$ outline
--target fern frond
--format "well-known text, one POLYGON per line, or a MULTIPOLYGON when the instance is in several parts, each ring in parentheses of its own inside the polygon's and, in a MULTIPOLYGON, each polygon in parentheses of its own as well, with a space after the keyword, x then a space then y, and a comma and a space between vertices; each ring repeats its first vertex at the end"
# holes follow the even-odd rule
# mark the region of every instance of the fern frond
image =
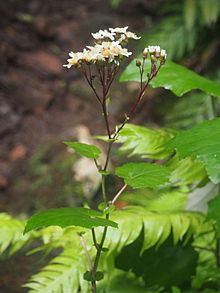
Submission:
POLYGON ((168 127, 172 127, 176 128, 185 129, 189 128, 196 124, 200 123, 205 120, 212 119, 211 106, 211 101, 210 97, 203 93, 193 92, 187 95, 186 95, 184 99, 180 99, 175 102, 174 106, 170 108, 169 113, 167 113, 165 118, 165 122, 168 127))
MULTIPOLYGON (((143 207, 137 207, 124 208, 124 210, 116 211, 111 214, 111 219, 119 223, 119 229, 113 229, 109 228, 104 246, 109 250, 102 256, 99 268, 106 273, 104 280, 99 284, 109 284, 114 266, 114 262, 116 257, 120 252, 124 246, 128 245, 133 242, 139 237, 140 233, 144 226, 144 238, 142 250, 143 251, 153 246, 159 247, 162 244, 172 235, 175 244, 182 240, 186 243, 191 238, 193 234, 197 233, 204 221, 204 217, 201 213, 187 212, 150 211, 143 207)), ((28 293, 76 293, 79 288, 81 288, 81 292, 86 293, 89 289, 89 283, 82 278, 83 274, 88 270, 87 261, 83 251, 80 245, 79 237, 73 226, 63 230, 63 235, 59 234, 59 245, 61 246, 63 242, 64 251, 50 262, 48 266, 44 267, 41 272, 33 276, 25 286, 32 289, 28 293)), ((84 236, 91 257, 94 258, 95 254, 95 250, 92 241, 91 233, 88 229, 84 236)), ((102 238, 103 228, 96 228, 96 235, 98 240, 102 238)), ((55 247, 58 247, 58 239, 51 237, 50 240, 54 239, 55 247)), ((53 227, 46 232, 53 234, 53 227)))
POLYGON ((61 254, 55 258, 37 274, 32 277, 27 284, 24 285, 24 287, 32 288, 28 293, 77 293, 79 288, 81 288, 81 292, 87 293, 89 288, 89 283, 83 280, 83 275, 87 269, 87 265, 85 257, 82 249, 77 242, 73 248, 65 248, 61 254))
POLYGON ((199 3, 201 11, 201 16, 199 16, 203 19, 203 23, 206 25, 210 25, 214 23, 218 20, 220 13, 220 5, 219 0, 210 0, 208 1, 204 0, 200 0, 199 3))
POLYGON ((152 31, 144 35, 140 43, 141 49, 145 47, 147 42, 148 45, 159 44, 162 48, 166 49, 169 54, 168 58, 172 59, 174 58, 180 60, 186 53, 190 53, 194 48, 196 44, 198 34, 197 33, 197 27, 194 26, 190 31, 186 28, 181 16, 175 16, 168 16, 159 23, 154 25, 154 27, 152 31))
POLYGON ((140 234, 142 228, 144 225, 144 245, 143 249, 147 249, 155 245, 159 246, 170 236, 172 235, 175 243, 184 239, 188 241, 193 234, 198 232, 198 228, 204 221, 204 217, 201 213, 187 212, 177 212, 163 211, 159 212, 154 211, 150 211, 143 207, 133 206, 117 212, 113 213, 111 218, 118 222, 119 226, 119 229, 109 229, 106 240, 106 244, 110 252, 116 249, 119 250, 125 245, 127 245, 134 241, 140 234))
POLYGON ((140 156, 146 158, 159 159, 163 159, 170 155, 170 153, 163 145, 177 134, 177 131, 170 129, 159 129, 155 130, 141 126, 130 124, 126 124, 123 130, 120 131, 119 136, 116 142, 121 143, 120 152, 129 152, 129 156, 138 155, 142 155, 140 156))
POLYGON ((27 243, 33 236, 33 234, 25 235, 24 237, 23 232, 25 224, 25 221, 18 220, 11 217, 9 214, 5 213, 0 213, 0 254, 4 253, 8 248, 8 252, 10 256, 11 255, 20 249, 27 244, 27 243))

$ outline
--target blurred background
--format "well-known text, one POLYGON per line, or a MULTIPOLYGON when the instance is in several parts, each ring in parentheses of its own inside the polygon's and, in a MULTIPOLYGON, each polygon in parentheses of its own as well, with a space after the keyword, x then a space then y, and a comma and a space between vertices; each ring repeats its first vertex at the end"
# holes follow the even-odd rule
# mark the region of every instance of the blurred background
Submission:
MULTIPOLYGON (((92 170, 87 174, 77 173, 78 156, 69 153, 61 141, 68 140, 79 140, 86 137, 105 134, 102 117, 97 113, 97 106, 92 93, 77 70, 63 68, 70 51, 80 51, 87 45, 92 44, 92 33, 104 28, 129 26, 129 30, 143 37, 140 42, 133 42, 130 46, 136 57, 147 45, 158 45, 167 50, 169 58, 213 80, 220 81, 220 20, 220 0, 91 0, 59 0, 9 0, 0 2, 0 60, 1 64, 0 97, 0 210, 21 218, 46 208, 80 204, 86 201, 95 202, 99 192, 99 183, 92 170), (90 184, 85 187, 84 180, 90 184)), ((195 91, 181 99, 162 89, 150 90, 138 110, 134 122, 139 124, 148 126, 165 125, 184 129, 213 116, 210 97, 195 91)), ((34 270, 31 263, 35 258, 26 260, 21 254, 3 264, 4 270, 0 268, 0 292, 14 293, 25 291, 19 287, 34 270)), ((136 83, 122 84, 115 83, 111 92, 112 101, 109 108, 112 128, 121 121, 124 112, 128 109, 137 88, 136 83)), ((109 185, 110 191, 116 187, 110 180, 109 185)), ((114 160, 118 160, 117 153, 114 160)))

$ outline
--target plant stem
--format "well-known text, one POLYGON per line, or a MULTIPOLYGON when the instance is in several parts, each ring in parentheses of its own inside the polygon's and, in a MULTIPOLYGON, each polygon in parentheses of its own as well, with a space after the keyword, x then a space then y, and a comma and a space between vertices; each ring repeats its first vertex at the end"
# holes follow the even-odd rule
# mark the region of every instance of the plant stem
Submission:
POLYGON ((108 120, 108 117, 106 105, 106 100, 104 97, 102 104, 102 108, 105 121, 107 131, 109 139, 111 139, 111 133, 108 120))
POLYGON ((119 197, 126 188, 128 186, 126 183, 119 191, 115 196, 111 202, 112 205, 116 202, 119 197))
MULTIPOLYGON (((108 134, 108 138, 111 140, 108 144, 108 149, 106 159, 104 166, 103 171, 106 171, 109 163, 111 151, 114 140, 110 139, 115 139, 120 131, 131 117, 132 117, 138 106, 150 82, 157 74, 161 66, 161 63, 157 70, 156 67, 152 65, 150 74, 148 75, 148 79, 144 86, 143 85, 144 61, 140 72, 141 76, 141 87, 140 92, 136 100, 132 106, 128 114, 122 124, 112 137, 109 124, 108 118, 108 114, 106 102, 106 98, 110 87, 117 73, 118 69, 117 67, 104 69, 106 68, 104 66, 101 71, 99 68, 98 71, 102 88, 102 101, 96 91, 95 87, 93 85, 93 81, 91 71, 89 68, 89 78, 85 68, 83 69, 83 73, 96 96, 102 107, 106 128, 108 134)), ((94 264, 91 268, 91 272, 93 277, 91 282, 92 288, 92 293, 96 293, 96 275, 101 254, 108 230, 108 226, 104 227, 104 228, 100 243, 97 242, 94 227, 92 231, 93 242, 96 249, 96 254, 94 264)), ((106 192, 106 188, 105 175, 102 175, 102 193, 104 202, 108 205, 106 192)), ((110 203, 114 204, 119 197, 126 188, 128 184, 125 184, 118 192, 110 203)), ((98 170, 99 167, 97 162, 95 159, 95 163, 98 170)), ((106 219, 109 219, 109 214, 106 214, 106 219)))
POLYGON ((96 249, 98 249, 98 244, 96 239, 95 230, 96 229, 92 228, 92 232, 93 242, 96 249))
POLYGON ((102 194, 104 202, 107 203, 106 189, 105 184, 105 175, 102 175, 102 194))

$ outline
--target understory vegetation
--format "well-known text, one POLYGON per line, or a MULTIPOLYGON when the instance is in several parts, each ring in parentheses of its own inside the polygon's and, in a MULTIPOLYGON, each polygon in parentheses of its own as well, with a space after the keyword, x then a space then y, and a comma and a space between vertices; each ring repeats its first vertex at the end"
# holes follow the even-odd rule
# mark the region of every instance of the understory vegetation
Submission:
MULTIPOLYGON (((22 215, 16 218, 7 213, 0 213, 0 252, 2 260, 13 257, 19 251, 28 255, 36 254, 46 259, 45 265, 32 275, 23 286, 24 292, 37 293, 96 293, 220 293, 220 106, 219 59, 216 55, 220 48, 218 37, 220 5, 218 0, 206 1, 187 0, 179 1, 169 0, 162 4, 160 18, 140 40, 136 34, 127 31, 128 27, 103 30, 93 34, 95 45, 86 47, 82 52, 70 52, 66 70, 79 70, 92 90, 97 103, 106 127, 106 133, 94 136, 95 145, 78 141, 64 142, 69 149, 68 157, 59 157, 47 165, 42 163, 44 157, 49 157, 53 144, 31 158, 32 176, 36 179, 31 191, 46 192, 55 186, 59 186, 54 207, 50 206, 33 215, 22 215), (110 127, 108 105, 115 102, 109 90, 115 78, 119 78, 119 82, 136 82, 137 86, 137 95, 131 103, 130 110, 122 114, 122 122, 113 129, 110 127), (97 169, 97 176, 100 180, 95 192, 95 201, 83 188, 83 184, 73 181, 72 169, 79 155, 92 161, 97 169), (135 125, 132 120, 136 114, 138 107, 145 106, 144 93, 150 88, 157 90, 163 88, 163 98, 153 104, 162 118, 161 124, 135 125), (131 54, 125 46, 130 38, 138 41, 139 53, 117 77, 120 63, 131 54), (77 199, 74 208, 70 199, 74 191, 77 199), (59 208, 65 202, 66 207, 59 208), (105 150, 101 149, 105 143, 105 150), (53 169, 57 170, 54 176, 53 169)), ((111 1, 116 10, 127 1, 111 1)))

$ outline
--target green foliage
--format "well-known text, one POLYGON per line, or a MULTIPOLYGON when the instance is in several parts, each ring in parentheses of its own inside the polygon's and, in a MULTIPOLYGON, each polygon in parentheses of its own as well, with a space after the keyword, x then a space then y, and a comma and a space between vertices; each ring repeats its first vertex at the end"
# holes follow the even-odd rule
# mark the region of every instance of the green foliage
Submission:
MULTIPOLYGON (((194 89, 199 89, 204 92, 213 96, 220 97, 220 84, 213 81, 209 80, 186 68, 171 61, 166 61, 166 64, 161 68, 160 72, 157 77, 152 80, 150 84, 153 88, 162 87, 173 92, 175 95, 180 96, 194 89)), ((140 74, 137 66, 134 59, 128 66, 125 70, 120 77, 120 82, 131 81, 135 81, 140 82, 140 74)), ((146 60, 146 64, 145 68, 146 72, 149 72, 150 64, 150 60, 146 60)))
POLYGON ((120 131, 116 142, 121 143, 120 151, 129 153, 129 156, 137 155, 141 155, 144 159, 145 157, 155 159, 163 159, 167 157, 171 154, 163 145, 163 144, 171 139, 178 132, 171 129, 160 129, 154 130, 142 126, 138 126, 133 124, 128 124, 120 131))
POLYGON ((168 189, 166 188, 161 190, 143 189, 133 190, 122 195, 121 199, 126 202, 130 205, 140 205, 144 207, 148 210, 157 212, 160 211, 181 211, 185 210, 188 193, 189 192, 188 188, 176 189, 168 189))
POLYGON ((80 286, 82 291, 83 292, 88 293, 89 283, 83 280, 83 275, 86 270, 87 266, 85 261, 83 261, 84 257, 82 249, 77 245, 75 245, 74 248, 65 248, 63 252, 58 256, 53 259, 48 265, 43 268, 41 272, 33 276, 25 286, 31 289, 29 292, 32 293, 59 293, 66 293, 70 292, 73 293, 77 293, 80 286))
POLYGON ((184 99, 175 100, 175 104, 170 107, 168 112, 166 112, 165 120, 165 124, 171 127, 178 128, 187 129, 191 127, 196 124, 203 122, 205 120, 214 118, 214 115, 212 105, 212 98, 205 93, 201 93, 197 92, 192 92, 184 96, 184 99))
MULTIPOLYGON (((188 241, 192 235, 196 233, 203 224, 204 218, 201 214, 186 212, 169 212, 163 211, 151 212, 144 207, 131 207, 121 211, 116 211, 111 214, 111 218, 119 223, 120 229, 115 229, 109 228, 105 245, 109 249, 103 256, 103 260, 100 265, 100 269, 106 273, 103 282, 110 285, 112 279, 107 277, 112 275, 114 268, 114 263, 115 257, 119 254, 123 247, 132 243, 139 237, 141 231, 143 230, 144 236, 141 250, 145 250, 156 245, 158 247, 164 243, 171 235, 175 244, 182 240, 188 241)), ((83 280, 83 275, 87 270, 87 261, 80 243, 78 231, 75 227, 70 226, 63 229, 55 227, 50 227, 42 230, 34 234, 28 233, 29 241, 33 240, 37 237, 42 239, 44 243, 42 248, 46 249, 50 248, 64 248, 63 252, 55 258, 37 274, 33 276, 25 286, 31 289, 31 293, 48 292, 52 293, 61 292, 77 292, 80 285, 82 292, 89 292, 87 281, 83 280)), ((89 253, 93 258, 95 252, 89 231, 85 230, 84 236, 89 253)), ((96 233, 98 240, 102 234, 102 227, 97 227, 96 233)), ((14 227, 21 233, 19 225, 14 227)), ((0 243, 4 243, 4 239, 0 238, 0 243)), ((2 231, 3 227, 0 227, 0 235, 2 231)), ((25 223, 22 222, 22 230, 25 223)))
POLYGON ((96 146, 83 143, 77 142, 63 142, 67 145, 81 155, 86 157, 89 158, 98 159, 101 152, 101 150, 97 147, 96 146))
POLYGON ((174 246, 170 238, 165 241, 158 249, 152 248, 146 250, 140 255, 143 238, 143 232, 141 232, 140 236, 132 243, 129 245, 124 247, 119 255, 116 260, 116 266, 119 268, 127 271, 131 269, 138 277, 142 276, 144 280, 149 287, 159 285, 167 287, 171 287, 173 285, 181 285, 187 281, 189 283, 192 276, 195 275, 195 271, 198 257, 198 253, 194 250, 190 243, 184 246, 180 242, 174 246), (132 257, 128 258, 128 255, 132 257))
MULTIPOLYGON (((144 234, 143 241, 141 245, 141 250, 144 251, 148 248, 155 246, 159 247, 163 243, 173 234, 174 244, 182 240, 188 241, 203 223, 204 219, 202 215, 195 213, 168 213, 164 212, 158 213, 146 211, 146 208, 136 207, 131 207, 128 209, 117 211, 112 213, 112 219, 118 222, 120 229, 110 229, 107 235, 105 245, 109 249, 103 256, 102 261, 99 268, 105 272, 103 283, 106 289, 111 287, 112 279, 111 277, 114 271, 114 260, 123 248, 123 247, 132 243, 138 238, 142 230, 144 234)), ((83 280, 83 275, 87 270, 87 262, 82 248, 79 244, 79 237, 73 227, 63 229, 55 238, 51 237, 49 243, 53 246, 61 245, 61 247, 65 246, 63 253, 59 256, 53 259, 49 265, 42 269, 40 273, 33 276, 30 281, 26 286, 34 289, 33 293, 44 292, 70 292, 77 292, 79 284, 84 289, 83 292, 88 292, 88 282, 83 280), (68 278, 71 281, 67 282, 68 278), (48 291, 53 289, 55 291, 48 291)), ((86 232, 83 236, 87 244, 87 248, 92 258, 95 253, 90 233, 86 232)), ((99 226, 96 230, 98 240, 102 234, 102 230, 99 226)), ((50 232, 52 236, 54 232, 51 226, 50 232)))
POLYGON ((27 223, 25 228, 24 233, 26 233, 37 228, 41 228, 51 226, 59 226, 61 227, 74 226, 72 225, 90 229, 94 227, 101 226, 111 226, 116 228, 117 224, 112 221, 105 219, 99 217, 102 216, 102 213, 91 209, 83 208, 60 208, 58 209, 52 209, 48 210, 35 214, 31 217, 27 223))
POLYGON ((116 175, 124 179, 125 183, 133 187, 134 188, 155 187, 165 183, 169 181, 170 171, 167 167, 159 165, 143 163, 129 163, 122 166, 116 168, 116 172, 115 170, 116 175))
MULTIPOLYGON (((145 158, 164 159, 168 158, 173 152, 167 148, 166 143, 172 139, 178 132, 174 130, 168 129, 163 129, 153 130, 142 126, 138 126, 131 124, 127 124, 124 131, 120 132, 117 142, 123 143, 119 151, 129 153, 129 156, 138 155, 145 158)), ((198 183, 204 180, 207 176, 206 171, 202 163, 197 161, 195 156, 187 157, 181 161, 177 155, 168 162, 168 166, 171 171, 170 182, 175 186, 180 186, 185 184, 198 183)))
POLYGON ((20 249, 27 244, 28 240, 32 237, 32 235, 28 235, 22 236, 25 224, 25 221, 20 221, 13 218, 9 215, 5 213, 0 213, 0 236, 1 234, 0 241, 0 252, 1 254, 8 250, 8 254, 11 255, 20 249))
POLYGON ((220 5, 218 0, 211 0, 208 2, 204 0, 197 0, 199 1, 191 0, 185 0, 184 3, 184 15, 186 26, 189 30, 192 29, 196 22, 196 21, 202 25, 208 25, 208 26, 212 25, 217 22, 220 12, 220 5))
POLYGON ((198 37, 197 32, 198 34, 198 30, 196 27, 192 27, 190 31, 186 28, 183 21, 176 11, 175 15, 171 15, 164 18, 160 21, 154 24, 152 28, 149 32, 144 35, 141 41, 141 51, 146 44, 151 45, 158 44, 169 52, 168 57, 170 59, 174 58, 178 60, 182 58, 185 53, 190 53, 194 48, 196 44, 198 37))
POLYGON ((208 210, 207 219, 211 220, 215 226, 216 230, 217 237, 220 238, 220 205, 220 195, 217 196, 208 202, 208 210))
POLYGON ((220 134, 220 117, 212 120, 203 122, 195 126, 188 130, 184 131, 180 133, 174 138, 166 144, 168 148, 176 149, 181 159, 182 159, 188 156, 195 155, 197 159, 205 165, 208 174, 211 180, 215 183, 220 182, 220 141, 218 138, 220 134))
POLYGON ((194 183, 198 184, 207 178, 207 174, 204 165, 200 162, 198 162, 195 156, 191 156, 184 158, 186 159, 179 160, 179 159, 178 155, 176 155, 169 161, 168 165, 171 171, 171 175, 170 180, 174 186, 182 186, 182 185, 194 183))

